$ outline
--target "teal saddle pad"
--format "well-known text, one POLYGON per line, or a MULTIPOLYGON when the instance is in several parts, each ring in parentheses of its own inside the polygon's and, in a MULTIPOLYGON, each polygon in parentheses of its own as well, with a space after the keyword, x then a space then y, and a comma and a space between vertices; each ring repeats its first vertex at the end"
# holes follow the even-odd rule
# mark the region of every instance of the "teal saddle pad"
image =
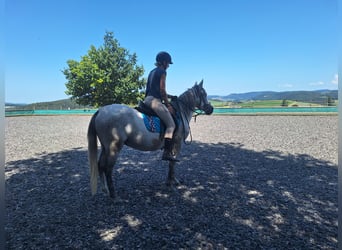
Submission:
MULTIPOLYGON (((158 116, 156 116, 155 112, 145 105, 144 102, 140 101, 137 107, 134 109, 138 110, 143 119, 146 129, 151 132, 156 133, 161 133, 161 134, 165 133, 166 127, 165 125, 158 116)), ((175 117, 173 117, 175 122, 176 128, 177 129, 180 122, 180 117, 179 112, 177 112, 175 117)))
POLYGON ((155 133, 164 133, 165 131, 165 126, 161 121, 159 117, 154 116, 150 116, 142 113, 141 115, 142 115, 144 122, 145 125, 148 131, 155 133))

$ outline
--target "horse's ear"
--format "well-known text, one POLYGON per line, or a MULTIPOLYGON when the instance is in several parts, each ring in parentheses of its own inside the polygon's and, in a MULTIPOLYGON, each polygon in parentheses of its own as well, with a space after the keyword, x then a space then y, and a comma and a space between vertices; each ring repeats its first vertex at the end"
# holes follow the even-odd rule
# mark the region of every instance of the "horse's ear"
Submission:
POLYGON ((197 86, 197 80, 194 85, 195 86, 197 86))
POLYGON ((202 79, 199 84, 200 87, 203 88, 203 79, 202 79))

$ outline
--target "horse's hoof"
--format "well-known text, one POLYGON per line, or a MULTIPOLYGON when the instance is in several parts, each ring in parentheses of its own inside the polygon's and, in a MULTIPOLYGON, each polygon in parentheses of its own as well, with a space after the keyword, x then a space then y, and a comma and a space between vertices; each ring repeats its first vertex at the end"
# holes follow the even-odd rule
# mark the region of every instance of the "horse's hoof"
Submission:
POLYGON ((179 180, 177 178, 173 178, 175 179, 167 180, 166 185, 169 187, 173 186, 177 186, 181 184, 179 180))
POLYGON ((109 192, 108 191, 109 197, 111 200, 114 200, 118 197, 114 194, 116 193, 109 192))
POLYGON ((104 194, 109 194, 109 192, 107 188, 103 187, 102 188, 102 192, 106 193, 104 194))
POLYGON ((175 186, 179 186, 181 184, 179 180, 176 178, 175 177, 172 181, 172 184, 175 186))
POLYGON ((121 197, 116 196, 115 198, 111 198, 111 199, 114 205, 115 204, 120 204, 124 202, 125 201, 120 198, 121 197))
POLYGON ((171 186, 166 187, 168 188, 168 192, 172 193, 173 194, 179 194, 179 192, 177 188, 173 185, 171 186))

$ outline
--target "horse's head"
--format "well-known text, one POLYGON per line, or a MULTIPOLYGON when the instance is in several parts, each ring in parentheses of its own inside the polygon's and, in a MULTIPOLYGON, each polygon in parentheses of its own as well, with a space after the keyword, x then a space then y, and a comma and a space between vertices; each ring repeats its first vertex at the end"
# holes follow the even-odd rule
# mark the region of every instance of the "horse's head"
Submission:
POLYGON ((205 114, 209 115, 213 113, 213 107, 207 99, 207 95, 206 91, 203 87, 203 80, 201 80, 201 82, 199 84, 195 83, 195 84, 192 89, 193 89, 195 94, 196 100, 196 107, 201 110, 205 112, 205 114))

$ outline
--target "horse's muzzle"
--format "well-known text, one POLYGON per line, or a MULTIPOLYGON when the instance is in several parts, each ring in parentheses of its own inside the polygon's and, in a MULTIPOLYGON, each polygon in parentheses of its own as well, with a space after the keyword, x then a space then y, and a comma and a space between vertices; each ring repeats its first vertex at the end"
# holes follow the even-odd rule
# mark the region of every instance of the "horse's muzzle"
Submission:
POLYGON ((204 104, 203 111, 204 111, 206 115, 211 115, 212 114, 214 109, 212 105, 210 103, 205 105, 204 104))

